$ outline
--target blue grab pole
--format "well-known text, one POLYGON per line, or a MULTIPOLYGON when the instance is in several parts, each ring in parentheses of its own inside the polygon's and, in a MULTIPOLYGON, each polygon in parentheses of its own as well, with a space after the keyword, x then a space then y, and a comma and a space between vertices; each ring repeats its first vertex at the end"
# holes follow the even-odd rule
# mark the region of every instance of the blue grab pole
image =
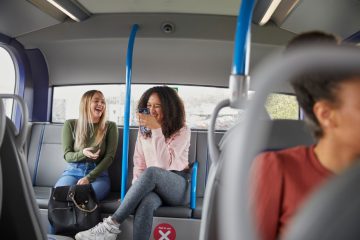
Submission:
POLYGON ((198 168, 198 161, 195 161, 195 162, 192 168, 191 185, 190 203, 190 205, 191 209, 195 209, 196 207, 197 202, 196 201, 197 184, 198 168))
POLYGON ((131 87, 132 65, 133 48, 136 34, 139 25, 135 24, 132 26, 131 33, 129 39, 127 52, 126 65, 126 96, 124 112, 124 123, 123 138, 122 167, 121 190, 121 199, 122 201, 126 193, 127 184, 128 166, 128 155, 129 135, 129 131, 130 109, 130 105, 131 87))
POLYGON ((255 0, 243 0, 240 7, 239 11, 239 15, 237 19, 237 25, 235 37, 234 53, 233 58, 232 75, 243 75, 247 74, 249 61, 249 52, 248 54, 250 43, 250 29, 253 11, 254 6, 255 4, 255 0))

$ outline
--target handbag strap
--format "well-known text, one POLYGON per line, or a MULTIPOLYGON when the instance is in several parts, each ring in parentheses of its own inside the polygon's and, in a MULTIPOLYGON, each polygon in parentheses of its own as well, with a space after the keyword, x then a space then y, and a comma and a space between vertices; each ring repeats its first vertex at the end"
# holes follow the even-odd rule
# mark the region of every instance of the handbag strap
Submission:
POLYGON ((97 209, 98 205, 97 203, 94 207, 95 208, 89 209, 84 208, 77 203, 75 199, 76 189, 76 187, 75 186, 71 186, 69 190, 68 196, 73 202, 78 209, 82 211, 90 213, 95 211, 97 209))

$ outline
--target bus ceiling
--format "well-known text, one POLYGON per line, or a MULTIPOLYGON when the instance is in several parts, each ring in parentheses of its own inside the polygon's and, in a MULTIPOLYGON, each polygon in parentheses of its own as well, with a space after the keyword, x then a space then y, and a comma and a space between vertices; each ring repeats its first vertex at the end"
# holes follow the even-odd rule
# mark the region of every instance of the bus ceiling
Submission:
MULTIPOLYGON (((67 24, 78 21, 88 21, 93 18, 98 19, 99 15, 131 15, 141 17, 142 14, 156 13, 163 18, 173 15, 172 19, 176 20, 178 15, 186 14, 190 15, 203 16, 203 18, 195 19, 201 22, 211 19, 206 17, 212 16, 213 22, 227 17, 228 22, 222 20, 222 24, 226 23, 233 28, 229 22, 236 23, 236 18, 241 1, 237 0, 211 1, 201 0, 194 2, 156 0, 151 2, 145 1, 107 1, 106 5, 102 1, 92 0, 50 0, 54 3, 68 8, 78 16, 78 20, 73 20, 47 0, 1 0, 0 19, 2 23, 0 27, 1 33, 14 38, 25 36, 43 29, 54 27, 59 24, 67 24)), ((360 15, 360 1, 348 0, 319 0, 315 1, 309 0, 257 0, 254 12, 253 23, 263 26, 275 26, 294 34, 310 30, 321 30, 334 33, 345 39, 359 31, 360 15)), ((225 38, 233 37, 235 27, 230 32, 225 38)), ((264 34, 273 29, 264 29, 264 34)), ((169 35, 165 37, 174 37, 178 35, 169 35)), ((107 26, 114 32, 114 27, 107 26)), ((277 41, 283 45, 285 41, 277 41)), ((192 31, 187 36, 191 37, 192 31)), ((118 25, 117 30, 121 32, 118 25)), ((144 36, 139 34, 140 38, 144 36)))

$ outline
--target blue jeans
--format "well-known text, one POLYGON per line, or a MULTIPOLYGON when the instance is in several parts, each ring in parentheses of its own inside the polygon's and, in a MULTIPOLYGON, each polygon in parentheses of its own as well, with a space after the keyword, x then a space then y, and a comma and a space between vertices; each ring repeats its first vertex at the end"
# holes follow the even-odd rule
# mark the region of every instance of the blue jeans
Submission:
MULTIPOLYGON (((75 185, 78 181, 80 179, 84 177, 91 171, 96 167, 96 164, 92 162, 81 162, 79 163, 69 163, 68 167, 63 173, 60 178, 55 185, 55 187, 62 186, 66 186, 75 185)), ((109 194, 110 190, 110 181, 108 171, 103 171, 91 184, 95 192, 96 196, 99 201, 103 200, 109 194)))

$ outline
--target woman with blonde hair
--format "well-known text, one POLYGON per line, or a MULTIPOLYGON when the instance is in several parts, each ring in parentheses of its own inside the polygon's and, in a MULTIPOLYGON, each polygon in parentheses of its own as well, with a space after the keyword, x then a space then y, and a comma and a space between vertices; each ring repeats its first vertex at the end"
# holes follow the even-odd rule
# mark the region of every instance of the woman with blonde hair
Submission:
POLYGON ((110 181, 107 170, 114 159, 118 142, 118 132, 115 122, 107 121, 106 112, 106 103, 102 92, 95 90, 91 90, 84 93, 81 99, 79 110, 79 118, 65 121, 62 133, 62 142, 64 153, 64 159, 68 162, 68 166, 60 178, 55 185, 55 187, 62 186, 66 186, 78 184, 91 184, 99 201, 104 199, 108 194, 110 190, 110 181))

